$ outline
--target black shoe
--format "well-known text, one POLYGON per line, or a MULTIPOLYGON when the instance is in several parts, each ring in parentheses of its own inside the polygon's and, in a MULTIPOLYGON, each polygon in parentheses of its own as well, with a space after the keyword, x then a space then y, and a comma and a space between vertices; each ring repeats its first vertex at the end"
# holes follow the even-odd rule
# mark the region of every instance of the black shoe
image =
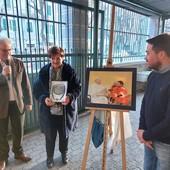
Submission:
POLYGON ((54 166, 53 158, 51 157, 47 157, 46 163, 48 168, 50 169, 51 168, 54 166))
POLYGON ((67 164, 69 160, 67 153, 63 153, 62 156, 62 160, 63 164, 67 164))

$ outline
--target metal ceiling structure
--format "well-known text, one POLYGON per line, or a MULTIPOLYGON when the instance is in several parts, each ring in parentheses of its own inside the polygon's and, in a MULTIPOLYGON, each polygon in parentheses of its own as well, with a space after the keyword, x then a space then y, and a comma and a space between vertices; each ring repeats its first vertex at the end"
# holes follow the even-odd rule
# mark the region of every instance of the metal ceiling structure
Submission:
POLYGON ((165 19, 166 19, 170 18, 170 0, 102 0, 102 1, 122 7, 126 9, 140 13, 146 15, 150 16, 157 15, 165 19))
POLYGON ((166 19, 170 18, 170 0, 126 0, 130 2, 138 5, 149 9, 154 11, 162 15, 162 17, 166 19))

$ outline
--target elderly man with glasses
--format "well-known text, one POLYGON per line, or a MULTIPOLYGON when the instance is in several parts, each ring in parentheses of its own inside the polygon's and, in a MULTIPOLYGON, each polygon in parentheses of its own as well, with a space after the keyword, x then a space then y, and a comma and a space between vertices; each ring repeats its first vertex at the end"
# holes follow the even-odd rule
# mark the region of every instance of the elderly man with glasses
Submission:
POLYGON ((32 96, 30 83, 22 61, 16 58, 11 56, 11 52, 12 46, 10 38, 0 38, 0 170, 4 170, 6 166, 8 160, 9 146, 7 138, 8 130, 8 124, 10 118, 11 123, 13 138, 13 143, 12 150, 14 153, 14 158, 19 159, 25 162, 31 161, 31 158, 25 155, 23 151, 22 144, 22 140, 24 128, 24 119, 25 105, 28 112, 32 110, 32 96))

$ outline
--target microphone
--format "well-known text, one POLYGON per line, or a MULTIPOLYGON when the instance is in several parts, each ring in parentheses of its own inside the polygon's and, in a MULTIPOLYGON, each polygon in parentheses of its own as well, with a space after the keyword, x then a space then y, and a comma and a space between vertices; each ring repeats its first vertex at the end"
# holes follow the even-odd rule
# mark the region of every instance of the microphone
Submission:
MULTIPOLYGON (((9 66, 9 60, 6 60, 6 65, 9 66)), ((8 80, 10 80, 10 74, 8 74, 8 80)))

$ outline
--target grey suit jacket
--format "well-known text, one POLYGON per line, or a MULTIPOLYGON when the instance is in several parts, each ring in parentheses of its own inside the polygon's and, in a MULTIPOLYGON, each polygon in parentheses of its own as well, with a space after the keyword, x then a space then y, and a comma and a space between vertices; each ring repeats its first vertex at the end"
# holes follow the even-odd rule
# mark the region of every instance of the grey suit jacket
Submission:
MULTIPOLYGON (((31 105, 32 103, 32 95, 31 88, 28 76, 25 70, 23 62, 17 58, 11 57, 12 76, 13 83, 14 89, 14 96, 16 100, 17 105, 20 112, 20 113, 24 113, 25 104, 26 105, 31 105)), ((2 73, 2 66, 0 63, 0 118, 6 118, 8 115, 9 96, 9 90, 8 83, 6 78, 2 73)))

